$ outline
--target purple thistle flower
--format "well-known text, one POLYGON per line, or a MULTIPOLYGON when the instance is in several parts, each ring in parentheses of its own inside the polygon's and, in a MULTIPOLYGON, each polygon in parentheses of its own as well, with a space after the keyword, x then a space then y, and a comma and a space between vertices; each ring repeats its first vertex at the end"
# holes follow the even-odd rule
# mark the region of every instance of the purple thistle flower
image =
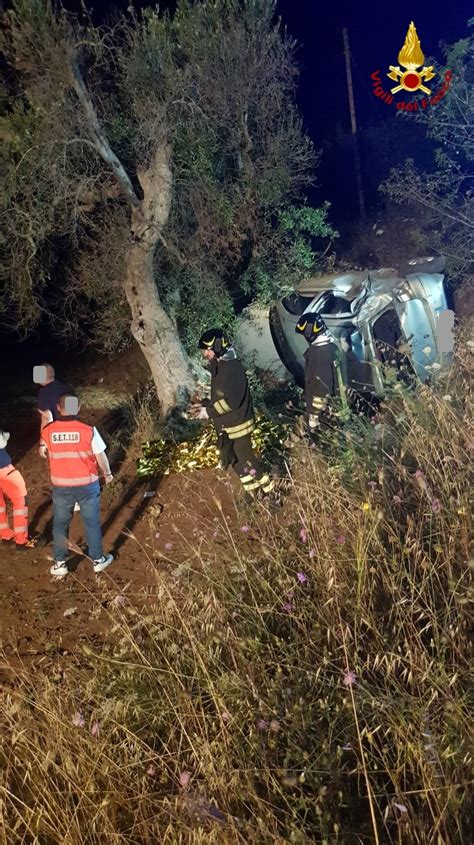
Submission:
POLYGON ((291 613, 293 609, 293 605, 292 602, 284 602, 282 606, 282 610, 288 613, 291 613))
POLYGON ((339 535, 336 539, 336 543, 341 545, 345 544, 346 540, 346 536, 344 535, 339 535))
POLYGON ((170 551, 173 549, 173 544, 171 542, 167 542, 165 545, 165 550, 170 551))
POLYGON ((268 723, 267 721, 263 719, 259 719, 257 722, 257 729, 260 731, 264 731, 268 729, 268 723))
POLYGON ((189 784, 191 776, 189 772, 187 771, 182 771, 179 778, 180 785, 183 789, 187 788, 189 784))
POLYGON ((415 473, 415 477, 418 478, 420 478, 424 476, 424 474, 422 470, 418 468, 415 473))
POLYGON ((125 596, 121 593, 120 593, 116 595, 112 601, 113 605, 117 607, 125 606, 126 600, 125 596))
POLYGON ((300 531, 300 538, 303 543, 306 543, 308 538, 307 532, 305 528, 303 526, 300 531))
POLYGON ((356 682, 356 677, 355 672, 351 670, 347 670, 344 675, 343 680, 344 685, 350 687, 356 682))
POLYGON ((306 575, 302 572, 298 572, 297 575, 298 581, 302 584, 306 583, 307 581, 308 580, 306 575))
POLYGON ((434 498, 431 501, 431 505, 433 513, 437 514, 440 513, 441 509, 441 504, 439 500, 440 499, 434 498))
POLYGON ((253 467, 250 471, 250 475, 253 477, 256 477, 257 473, 257 470, 254 468, 253 467))
POLYGON ((294 592, 293 590, 289 590, 286 595, 290 600, 294 598, 294 592))
POLYGON ((77 727, 83 728, 85 724, 84 718, 82 712, 78 711, 73 715, 72 720, 72 724, 77 727))
POLYGON ((407 807, 403 804, 398 803, 394 802, 393 806, 399 810, 402 814, 404 814, 408 812, 407 807))
POLYGON ((242 525, 241 527, 241 531, 244 533, 248 533, 250 529, 251 528, 247 525, 242 525))

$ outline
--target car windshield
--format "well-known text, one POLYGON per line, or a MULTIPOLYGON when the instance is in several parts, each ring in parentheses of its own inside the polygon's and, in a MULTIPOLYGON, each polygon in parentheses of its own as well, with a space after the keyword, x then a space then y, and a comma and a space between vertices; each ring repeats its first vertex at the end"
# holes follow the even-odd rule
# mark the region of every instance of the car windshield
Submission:
POLYGON ((338 293, 329 293, 325 295, 324 301, 321 307, 321 313, 324 315, 329 315, 333 316, 351 313, 350 308, 350 300, 338 293))
POLYGON ((310 306, 314 298, 313 296, 303 296, 295 292, 293 292, 282 300, 282 304, 287 312, 294 315, 299 316, 310 306))

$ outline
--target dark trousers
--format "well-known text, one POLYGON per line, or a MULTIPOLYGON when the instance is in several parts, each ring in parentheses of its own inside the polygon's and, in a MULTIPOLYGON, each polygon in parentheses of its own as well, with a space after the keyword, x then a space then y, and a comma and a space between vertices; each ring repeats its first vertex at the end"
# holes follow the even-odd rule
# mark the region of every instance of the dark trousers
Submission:
POLYGON ((268 493, 273 489, 273 483, 268 475, 264 471, 260 463, 253 450, 251 439, 251 435, 248 434, 236 439, 226 439, 225 447, 228 460, 228 466, 231 466, 240 479, 246 492, 253 493, 258 490, 268 493))

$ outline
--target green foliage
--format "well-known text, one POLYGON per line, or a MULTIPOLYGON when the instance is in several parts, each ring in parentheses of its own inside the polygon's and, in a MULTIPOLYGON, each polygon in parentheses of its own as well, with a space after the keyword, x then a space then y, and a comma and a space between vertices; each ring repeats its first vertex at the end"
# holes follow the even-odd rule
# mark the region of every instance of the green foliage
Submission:
POLYGON ((192 357, 196 354, 199 337, 209 326, 220 326, 231 332, 235 317, 233 303, 229 293, 218 277, 208 275, 201 277, 198 273, 185 269, 177 270, 157 274, 157 280, 160 296, 167 311, 175 323, 185 348, 192 357))
POLYGON ((325 203, 319 208, 288 205, 277 212, 275 225, 271 229, 271 234, 260 252, 252 260, 243 278, 242 284, 245 291, 264 304, 282 296, 295 288, 303 279, 311 276, 320 268, 322 257, 321 251, 316 249, 315 240, 327 241, 326 252, 332 241, 338 234, 326 219, 330 203, 325 203))

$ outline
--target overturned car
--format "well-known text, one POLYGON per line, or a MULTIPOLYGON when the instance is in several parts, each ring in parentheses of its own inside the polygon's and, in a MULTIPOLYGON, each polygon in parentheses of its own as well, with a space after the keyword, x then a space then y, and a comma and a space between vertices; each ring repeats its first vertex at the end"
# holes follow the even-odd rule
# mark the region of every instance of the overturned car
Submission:
POLYGON ((414 374, 424 381, 428 380, 434 364, 436 368, 449 363, 450 355, 440 341, 440 325, 449 313, 444 287, 446 260, 441 256, 411 259, 397 269, 390 268, 334 274, 308 279, 293 292, 270 309, 270 329, 276 349, 283 363, 300 384, 303 379, 303 356, 307 346, 303 337, 295 333, 295 328, 302 314, 315 311, 321 314, 327 327, 338 344, 345 337, 364 372, 363 380, 376 395, 384 396, 383 365, 398 361, 402 355, 414 374))

